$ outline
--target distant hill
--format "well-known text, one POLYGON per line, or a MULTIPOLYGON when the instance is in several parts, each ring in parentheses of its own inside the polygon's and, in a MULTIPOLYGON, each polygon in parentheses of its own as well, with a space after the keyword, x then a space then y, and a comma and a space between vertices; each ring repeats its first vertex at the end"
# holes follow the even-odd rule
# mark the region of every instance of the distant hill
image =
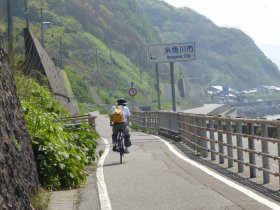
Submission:
POLYGON ((238 29, 232 28, 219 27, 207 18, 188 8, 175 8, 164 2, 160 2, 152 0, 143 0, 141 4, 142 10, 157 30, 161 37, 163 43, 174 43, 191 41, 196 43, 196 54, 197 60, 192 62, 183 63, 183 69, 189 78, 199 78, 199 82, 204 86, 211 85, 224 85, 233 87, 237 89, 250 88, 267 84, 279 84, 280 73, 276 65, 270 61, 256 45, 250 37, 238 29))
POLYGON ((265 44, 261 44, 263 45, 260 45, 260 47, 267 56, 269 58, 277 65, 280 70, 280 45, 265 44))

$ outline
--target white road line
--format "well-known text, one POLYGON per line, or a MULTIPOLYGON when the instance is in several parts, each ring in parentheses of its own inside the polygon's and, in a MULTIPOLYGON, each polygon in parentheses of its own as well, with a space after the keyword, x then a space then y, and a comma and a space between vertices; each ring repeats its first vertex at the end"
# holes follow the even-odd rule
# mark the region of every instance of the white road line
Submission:
POLYGON ((107 139, 101 137, 105 144, 106 145, 104 153, 103 153, 98 162, 97 170, 96 173, 98 190, 100 203, 101 210, 112 210, 111 203, 108 194, 105 182, 103 170, 103 167, 105 159, 109 152, 110 148, 109 143, 107 139))
POLYGON ((174 148, 170 143, 165 140, 164 140, 157 136, 153 136, 156 138, 160 139, 169 149, 172 152, 177 156, 183 160, 196 167, 213 177, 224 183, 233 188, 241 192, 255 200, 270 208, 277 210, 278 209, 279 210, 280 208, 280 206, 261 196, 249 190, 244 187, 233 182, 212 171, 204 166, 199 164, 196 162, 184 156, 174 149, 174 148))

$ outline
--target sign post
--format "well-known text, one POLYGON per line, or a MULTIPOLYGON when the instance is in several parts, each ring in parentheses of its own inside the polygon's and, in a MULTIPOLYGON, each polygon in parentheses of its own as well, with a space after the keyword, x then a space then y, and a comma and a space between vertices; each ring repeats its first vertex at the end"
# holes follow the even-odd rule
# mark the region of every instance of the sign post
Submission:
POLYGON ((134 106, 133 97, 136 96, 137 92, 137 89, 135 87, 135 83, 132 81, 130 84, 130 90, 129 88, 128 93, 131 98, 131 105, 134 110, 134 106))
POLYGON ((176 102, 175 93, 175 89, 174 74, 174 63, 172 62, 170 62, 170 69, 171 81, 171 85, 172 99, 172 103, 173 111, 176 111, 176 102))
MULTIPOLYGON (((158 71, 158 68, 157 63, 162 62, 170 62, 171 85, 172 97, 172 101, 173 111, 176 111, 176 103, 175 92, 174 71, 174 62, 181 61, 195 60, 195 43, 193 42, 188 42, 184 43, 165 44, 149 45, 148 48, 148 61, 151 63, 156 63, 156 71, 158 71)), ((159 96, 159 83, 158 86, 158 107, 160 107, 159 96)))
POLYGON ((158 110, 162 109, 161 108, 160 99, 160 91, 159 76, 158 67, 158 63, 156 63, 156 73, 157 87, 157 91, 158 105, 158 110))

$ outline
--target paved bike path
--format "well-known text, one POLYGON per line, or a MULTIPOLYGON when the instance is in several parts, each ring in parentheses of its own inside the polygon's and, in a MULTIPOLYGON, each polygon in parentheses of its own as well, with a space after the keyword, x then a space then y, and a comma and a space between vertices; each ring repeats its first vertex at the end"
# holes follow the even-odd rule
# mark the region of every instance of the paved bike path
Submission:
MULTIPOLYGON (((107 152, 102 167, 102 172, 104 184, 100 189, 106 188, 107 198, 106 203, 103 205, 104 209, 137 210, 147 209, 151 210, 156 209, 225 209, 233 210, 244 209, 269 209, 268 207, 247 196, 243 193, 227 185, 187 162, 172 153, 166 145, 158 137, 138 132, 131 132, 131 137, 132 145, 130 149, 131 153, 124 156, 123 164, 119 165, 119 157, 118 153, 112 152, 110 145, 101 142, 100 147, 107 148, 107 152)), ((97 125, 96 128, 102 139, 111 143, 111 129, 107 115, 98 115, 96 121, 97 125)), ((175 149, 180 155, 184 155, 180 151, 175 149)), ((100 198, 103 199, 104 195, 100 198)))

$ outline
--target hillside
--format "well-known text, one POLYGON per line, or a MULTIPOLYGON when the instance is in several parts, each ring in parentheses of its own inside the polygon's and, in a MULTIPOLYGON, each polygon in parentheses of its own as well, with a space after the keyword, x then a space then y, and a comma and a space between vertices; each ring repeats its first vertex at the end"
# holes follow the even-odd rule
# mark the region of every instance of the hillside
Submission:
MULTIPOLYGON (((155 78, 154 65, 147 63, 147 45, 161 43, 196 42, 196 60, 191 62, 175 63, 176 84, 180 78, 185 78, 187 88, 186 92, 198 98, 202 96, 204 89, 211 85, 227 85, 239 90, 255 87, 261 85, 279 85, 280 74, 278 68, 260 51, 251 38, 238 29, 232 28, 219 27, 205 17, 188 8, 175 8, 162 1, 152 0, 67 0, 51 0, 39 2, 35 0, 29 0, 29 16, 31 30, 40 38, 40 8, 43 7, 43 20, 51 22, 44 32, 45 47, 57 65, 63 67, 67 73, 75 95, 80 102, 94 103, 90 93, 91 86, 95 88, 104 101, 111 102, 118 97, 126 97, 130 82, 134 82, 140 93, 133 99, 139 104, 148 104, 151 100, 155 100, 155 78)), ((23 53, 22 27, 24 27, 24 14, 20 4, 15 3, 14 15, 15 31, 14 40, 17 40, 15 51, 23 53)), ((163 99, 168 97, 169 70, 169 66, 165 64, 160 64, 160 74, 163 99)), ((4 11, 2 9, 1 28, 6 20, 4 11)), ((5 8, 5 1, 0 1, 0 8, 5 8)))

